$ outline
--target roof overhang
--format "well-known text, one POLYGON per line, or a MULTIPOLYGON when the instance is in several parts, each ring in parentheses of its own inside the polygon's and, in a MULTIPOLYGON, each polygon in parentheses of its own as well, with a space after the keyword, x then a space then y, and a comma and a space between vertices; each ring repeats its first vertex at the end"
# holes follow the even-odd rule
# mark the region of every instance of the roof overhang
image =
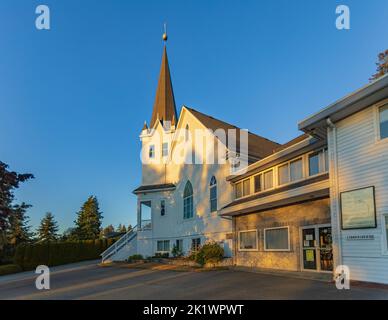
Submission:
POLYGON ((152 193, 159 192, 172 191, 176 189, 176 187, 174 184, 170 183, 166 184, 150 185, 144 185, 137 188, 132 192, 135 194, 139 194, 152 193))
POLYGON ((314 135, 320 137, 326 136, 327 119, 330 119, 334 123, 339 121, 372 105, 388 97, 388 74, 387 74, 356 91, 335 102, 317 113, 298 123, 298 128, 303 131, 314 135))
POLYGON ((248 199, 242 202, 240 201, 233 202, 219 211, 221 216, 235 216, 259 212, 303 202, 316 200, 329 197, 330 193, 329 190, 329 180, 327 175, 323 175, 321 180, 298 188, 294 188, 283 191, 274 193, 267 196, 262 196, 258 195, 255 199, 248 199))

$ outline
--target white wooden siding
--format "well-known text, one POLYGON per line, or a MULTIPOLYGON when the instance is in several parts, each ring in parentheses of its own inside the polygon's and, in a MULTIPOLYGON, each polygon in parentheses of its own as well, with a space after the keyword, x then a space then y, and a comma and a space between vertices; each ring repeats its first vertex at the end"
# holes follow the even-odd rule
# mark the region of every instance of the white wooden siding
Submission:
POLYGON ((342 263, 349 266, 351 274, 351 278, 355 280, 388 283, 388 256, 382 254, 383 248, 383 235, 384 229, 381 223, 381 215, 388 212, 388 140, 378 141, 376 126, 376 106, 372 106, 337 123, 338 188, 340 192, 371 186, 375 187, 377 218, 377 228, 373 229, 345 230, 340 230, 341 241, 342 263), (347 240, 348 235, 373 235, 375 240, 347 240))

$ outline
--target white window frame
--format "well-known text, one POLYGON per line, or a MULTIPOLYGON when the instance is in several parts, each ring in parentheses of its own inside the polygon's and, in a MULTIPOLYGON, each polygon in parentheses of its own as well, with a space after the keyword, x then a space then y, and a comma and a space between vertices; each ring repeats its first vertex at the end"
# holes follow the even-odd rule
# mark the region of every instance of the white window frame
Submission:
POLYGON ((281 226, 283 227, 279 227, 265 228, 264 231, 264 251, 269 252, 289 252, 291 251, 290 240, 290 227, 288 226, 281 226), (273 230, 276 229, 287 229, 288 235, 288 249, 267 249, 266 244, 266 231, 269 230, 273 230))
POLYGON ((247 230, 242 230, 238 232, 238 251, 244 252, 254 251, 258 251, 259 249, 258 247, 259 243, 258 230, 256 229, 251 229, 247 230), (249 232, 256 232, 256 248, 254 249, 241 249, 241 236, 240 238, 241 233, 246 233, 249 232))
POLYGON ((382 255, 387 256, 388 256, 388 245, 387 240, 388 236, 388 232, 386 229, 386 221, 384 220, 388 219, 388 213, 384 213, 381 217, 382 237, 382 255))
POLYGON ((157 246, 156 250, 157 248, 156 252, 161 253, 166 253, 171 251, 171 244, 170 240, 157 240, 157 246), (168 247, 169 247, 167 251, 165 250, 158 250, 159 248, 158 249, 158 244, 159 242, 163 242, 163 249, 165 249, 165 243, 168 242, 168 247))
POLYGON ((164 158, 168 156, 169 147, 169 143, 167 142, 163 142, 162 145, 162 157, 164 157, 164 158), (164 151, 166 151, 166 154, 164 154, 164 151), (166 145, 166 149, 165 147, 166 145))
POLYGON ((252 193, 252 181, 251 177, 248 178, 240 180, 235 183, 234 194, 235 199, 242 199, 250 196, 255 193, 252 193), (244 192, 244 183, 245 181, 249 181, 249 194, 245 195, 244 192), (237 184, 240 184, 241 182, 242 190, 242 195, 241 197, 237 197, 237 184))
POLYGON ((272 190, 276 188, 277 183, 277 179, 274 166, 273 167, 269 169, 262 172, 261 171, 262 177, 262 191, 260 192, 264 192, 272 190), (265 180, 264 175, 272 170, 272 187, 270 188, 265 188, 265 180))
POLYGON ((326 162, 325 152, 326 153, 328 154, 328 148, 323 148, 321 149, 315 150, 306 154, 306 177, 307 179, 313 177, 319 176, 320 175, 327 174, 329 171, 329 160, 326 162), (314 154, 318 154, 319 158, 319 170, 323 169, 319 173, 312 175, 310 175, 310 162, 309 160, 311 155, 313 155, 314 154), (323 166, 323 168, 320 167, 323 166))
POLYGON ((376 142, 379 143, 387 143, 388 145, 388 138, 381 138, 380 129, 380 108, 383 107, 388 104, 388 99, 386 99, 382 101, 376 104, 375 104, 374 108, 375 132, 376 142))
POLYGON ((280 164, 276 166, 277 182, 277 187, 281 187, 293 184, 306 179, 305 174, 305 161, 303 156, 298 156, 300 157, 297 157, 288 161, 281 163, 280 164), (291 180, 291 163, 294 162, 298 162, 296 161, 301 161, 302 165, 302 178, 295 180, 291 180), (279 178, 279 168, 284 166, 287 166, 288 170, 288 182, 281 184, 280 185, 279 178))

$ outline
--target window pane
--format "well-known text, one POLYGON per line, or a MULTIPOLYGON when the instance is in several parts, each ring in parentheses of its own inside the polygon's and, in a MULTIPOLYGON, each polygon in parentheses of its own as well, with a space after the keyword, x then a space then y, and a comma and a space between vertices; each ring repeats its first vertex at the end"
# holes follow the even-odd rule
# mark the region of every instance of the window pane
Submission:
POLYGON ((149 158, 154 158, 155 154, 155 149, 154 145, 151 145, 149 148, 149 158))
POLYGON ((303 178, 303 171, 302 160, 300 159, 290 163, 290 177, 291 181, 294 181, 299 180, 303 178))
POLYGON ((246 250, 249 249, 257 249, 257 232, 255 231, 249 231, 247 232, 241 232, 240 235, 240 249, 246 250))
POLYGON ((246 196, 250 194, 250 181, 249 179, 244 181, 243 182, 243 195, 246 196))
POLYGON ((264 174, 264 190, 269 189, 271 189, 273 186, 273 170, 271 170, 265 173, 264 174))
POLYGON ((163 143, 162 148, 162 156, 165 157, 168 155, 168 143, 163 143))
POLYGON ((288 228, 281 228, 277 229, 273 229, 265 230, 265 245, 267 250, 288 250, 288 235, 288 228))
POLYGON ((163 251, 163 241, 157 241, 157 251, 163 251))
POLYGON ((260 192, 261 190, 261 175, 258 175, 254 177, 254 192, 260 192))
POLYGON ((164 216, 165 214, 165 200, 161 200, 161 215, 164 216))
POLYGON ((388 105, 387 105, 380 108, 380 135, 381 139, 388 138, 388 105))
POLYGON ((289 171, 288 164, 287 164, 278 168, 279 181, 279 185, 281 185, 289 182, 289 171))
POLYGON ((326 148, 324 151, 324 163, 325 161, 324 167, 324 171, 326 171, 324 172, 329 171, 329 162, 328 155, 328 151, 326 148))
POLYGON ((210 187, 210 211, 213 212, 217 211, 217 187, 216 185, 212 185, 214 186, 210 187))
POLYGON ((317 174, 320 172, 319 169, 319 153, 315 153, 309 156, 309 175, 312 176, 317 174))
POLYGON ((235 187, 236 189, 236 198, 241 198, 242 196, 242 183, 240 182, 238 183, 237 183, 235 187))

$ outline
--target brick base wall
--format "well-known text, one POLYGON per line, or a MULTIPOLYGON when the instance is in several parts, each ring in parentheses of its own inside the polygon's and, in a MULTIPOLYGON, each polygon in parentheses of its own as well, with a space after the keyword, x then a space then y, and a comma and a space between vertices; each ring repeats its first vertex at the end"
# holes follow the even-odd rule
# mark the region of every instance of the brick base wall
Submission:
POLYGON ((305 226, 330 223, 330 214, 329 199, 322 199, 289 206, 247 215, 234 217, 235 249, 235 264, 242 266, 298 271, 301 271, 301 249, 300 228, 305 226), (264 251, 264 228, 284 227, 282 226, 288 226, 290 231, 290 251, 284 252, 272 252, 264 251), (238 251, 238 231, 258 229, 258 251, 238 251))

